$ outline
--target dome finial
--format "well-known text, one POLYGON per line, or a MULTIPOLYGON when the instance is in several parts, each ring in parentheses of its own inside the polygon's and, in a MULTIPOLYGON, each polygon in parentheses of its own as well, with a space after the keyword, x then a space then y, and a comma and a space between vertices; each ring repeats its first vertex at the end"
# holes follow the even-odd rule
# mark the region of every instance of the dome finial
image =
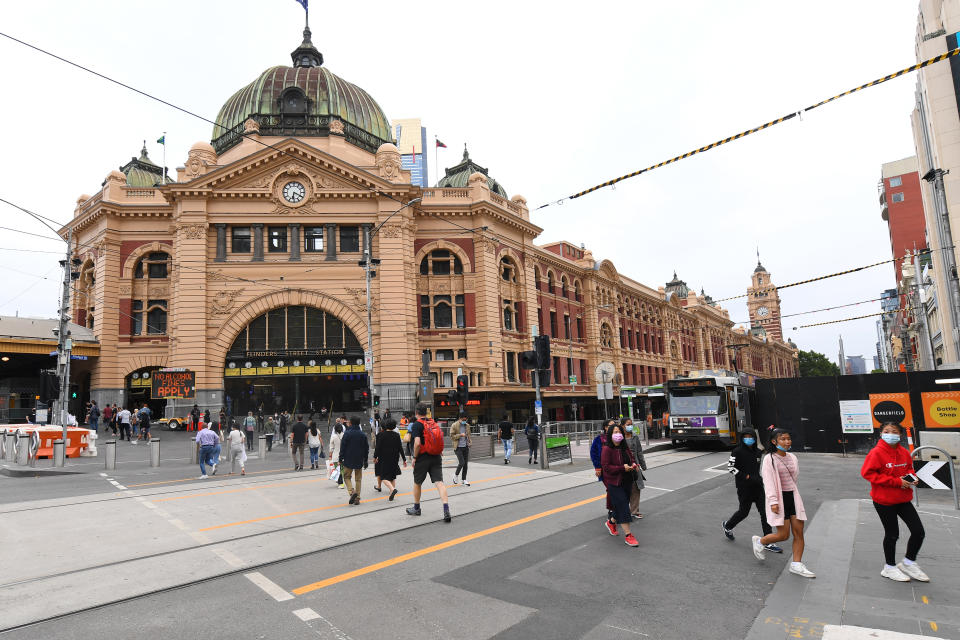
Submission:
POLYGON ((300 45, 291 55, 294 67, 306 68, 322 66, 323 62, 323 56, 316 48, 312 42, 311 38, 312 32, 307 24, 303 31, 303 40, 300 45))
POLYGON ((141 153, 140 160, 144 160, 149 161, 147 149, 145 140, 143 140, 143 146, 141 150, 141 153))
POLYGON ((469 160, 469 156, 466 143, 464 143, 464 148, 463 157, 462 159, 464 162, 469 160))

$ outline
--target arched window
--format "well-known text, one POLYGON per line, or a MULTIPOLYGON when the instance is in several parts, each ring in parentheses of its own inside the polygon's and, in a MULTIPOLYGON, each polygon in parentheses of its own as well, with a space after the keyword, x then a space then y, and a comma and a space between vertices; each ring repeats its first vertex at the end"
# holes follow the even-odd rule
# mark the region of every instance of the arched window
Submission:
MULTIPOLYGON (((166 334, 167 322, 167 300, 148 300, 145 311, 147 320, 146 325, 146 333, 154 335, 166 334)), ((137 300, 136 302, 142 305, 142 301, 137 300)))
POLYGON ((535 287, 537 291, 541 290, 541 273, 539 267, 535 267, 534 269, 535 283, 535 287))
POLYGON ((612 335, 612 331, 608 323, 602 323, 600 330, 600 342, 602 347, 606 348, 610 348, 613 346, 612 335))
POLYGON ((503 328, 508 331, 520 330, 517 324, 517 312, 512 300, 504 300, 503 311, 503 328))
POLYGON ((170 259, 168 254, 164 252, 152 252, 148 254, 137 263, 134 272, 134 278, 141 279, 145 277, 149 279, 164 279, 168 277, 168 266, 170 259))
POLYGON ((561 276, 561 296, 567 299, 568 295, 568 282, 566 276, 561 276))
POLYGON ((580 280, 574 280, 574 289, 575 299, 578 303, 582 301, 582 288, 580 280))
POLYGON ((427 275, 444 276, 449 275, 463 275, 463 265, 461 259, 454 253, 446 249, 435 249, 428 254, 421 260, 420 267, 420 275, 427 275))
POLYGON ((462 293, 456 295, 424 295, 420 295, 421 328, 425 329, 436 328, 453 328, 455 323, 456 328, 465 328, 465 297, 462 293))
POLYGON ((551 270, 547 270, 547 292, 551 294, 555 293, 554 288, 555 283, 554 282, 554 276, 551 270))
POLYGON ((503 281, 510 282, 517 282, 518 270, 516 265, 510 257, 505 256, 501 258, 500 265, 500 274, 503 281))

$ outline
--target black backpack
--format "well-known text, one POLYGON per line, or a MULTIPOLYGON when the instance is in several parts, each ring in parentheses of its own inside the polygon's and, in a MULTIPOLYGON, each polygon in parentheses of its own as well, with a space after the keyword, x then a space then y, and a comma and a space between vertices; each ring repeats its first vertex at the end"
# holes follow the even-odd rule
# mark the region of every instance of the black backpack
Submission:
POLYGON ((525 429, 525 433, 528 438, 538 437, 538 430, 536 424, 532 425, 527 425, 525 429))

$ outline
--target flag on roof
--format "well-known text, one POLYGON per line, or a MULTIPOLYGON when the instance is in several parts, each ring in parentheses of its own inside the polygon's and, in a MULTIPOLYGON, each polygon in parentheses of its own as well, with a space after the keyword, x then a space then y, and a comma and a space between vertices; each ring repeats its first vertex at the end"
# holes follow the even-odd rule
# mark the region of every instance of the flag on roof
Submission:
POLYGON ((447 148, 447 145, 437 139, 436 140, 436 147, 439 148, 447 148))

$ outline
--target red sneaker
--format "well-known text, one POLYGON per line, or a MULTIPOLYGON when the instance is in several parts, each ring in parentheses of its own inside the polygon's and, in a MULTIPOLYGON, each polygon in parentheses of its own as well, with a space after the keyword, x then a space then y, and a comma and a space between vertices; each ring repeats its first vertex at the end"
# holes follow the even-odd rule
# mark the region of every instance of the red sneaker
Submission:
POLYGON ((635 547, 639 546, 638 542, 632 533, 625 536, 625 542, 628 546, 635 547))
POLYGON ((616 524, 609 520, 607 520, 604 524, 610 535, 614 536, 618 536, 618 530, 616 524))

